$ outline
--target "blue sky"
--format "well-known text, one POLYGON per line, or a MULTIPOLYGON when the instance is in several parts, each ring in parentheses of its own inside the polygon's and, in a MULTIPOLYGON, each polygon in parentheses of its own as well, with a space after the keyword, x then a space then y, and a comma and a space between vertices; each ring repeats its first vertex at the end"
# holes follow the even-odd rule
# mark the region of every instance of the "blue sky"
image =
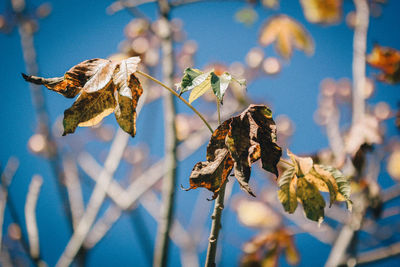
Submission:
MULTIPOLYGON (((310 31, 316 46, 315 53, 311 58, 296 50, 290 62, 285 62, 281 73, 275 77, 264 77, 259 79, 248 88, 248 95, 257 101, 270 103, 274 114, 286 114, 296 123, 296 132, 289 147, 296 153, 312 153, 328 144, 323 130, 313 122, 313 114, 318 105, 317 98, 320 82, 327 77, 338 79, 344 77, 351 78, 352 45, 353 31, 343 23, 327 27, 308 23, 305 19, 298 1, 282 1, 280 11, 294 17, 310 31)), ((18 31, 14 29, 10 35, 0 34, 0 55, 2 66, 0 73, 0 120, 2 127, 0 142, 0 162, 3 167, 10 156, 19 157, 20 166, 10 190, 22 217, 25 197, 32 175, 39 173, 45 178, 38 205, 38 222, 43 256, 50 266, 55 264, 69 237, 66 223, 49 166, 43 159, 30 153, 27 147, 28 140, 35 133, 35 117, 29 89, 19 74, 25 70, 18 31)), ((90 58, 104 58, 116 52, 119 42, 124 39, 123 28, 131 20, 131 14, 122 11, 110 17, 104 10, 112 1, 71 0, 67 1, 51 1, 53 9, 51 16, 40 21, 40 28, 35 37, 35 46, 41 75, 47 77, 60 76, 73 65, 90 58)), ((253 47, 258 46, 257 41, 260 28, 266 19, 277 12, 257 7, 258 19, 251 28, 234 21, 234 14, 245 5, 236 1, 206 2, 178 8, 171 15, 183 20, 188 39, 196 40, 199 47, 196 57, 196 67, 201 68, 211 62, 222 62, 228 64, 235 61, 244 62, 245 54, 253 47)), ((144 256, 140 253, 140 238, 131 229, 129 215, 124 215, 111 232, 89 255, 88 266, 124 266, 133 265, 142 266, 146 264, 144 256)), ((391 0, 383 9, 383 17, 371 20, 368 38, 367 51, 371 51, 374 42, 400 49, 400 37, 398 33, 400 2, 391 0)), ((322 265, 330 249, 304 233, 295 237, 302 256, 302 266, 322 265), (320 256, 315 258, 316 249, 320 256)), ((73 101, 51 92, 44 91, 51 121, 55 121, 73 101)), ((399 100, 399 86, 391 86, 377 83, 377 90, 369 102, 387 101, 393 109, 399 100)), ((227 241, 230 232, 239 231, 232 238, 240 237, 242 241, 249 239, 255 231, 239 228, 234 213, 228 211, 224 229, 227 241)), ((183 222, 188 223, 186 215, 194 204, 196 193, 178 191, 177 208, 183 222)), ((180 183, 187 185, 188 174, 195 162, 203 159, 205 153, 203 149, 184 161, 178 170, 180 183)), ((240 246, 232 242, 223 249, 222 266, 234 266, 240 255, 240 246)), ((162 131, 161 107, 161 103, 157 102, 142 112, 143 118, 154 118, 153 126, 162 131)), ((156 133, 150 151, 160 158, 163 153, 156 150, 163 145, 162 136, 156 133)), ((140 209, 147 224, 153 241, 157 223, 140 209)), ((86 145, 90 151, 104 151, 108 146, 88 139, 86 145)), ((140 9, 151 18, 156 18, 157 10, 155 4, 146 4, 140 9)), ((138 141, 145 138, 147 134, 139 132, 141 128, 152 131, 151 127, 139 116, 138 123, 138 141)), ((179 258, 178 250, 174 245, 171 254, 171 266, 175 266, 179 258)), ((84 191, 87 200, 92 185, 89 178, 85 178, 84 191)), ((392 119, 387 122, 389 136, 396 134, 392 119)), ((344 1, 345 14, 353 9, 352 1, 344 1)), ((264 49, 267 56, 277 56, 273 48, 269 47, 264 49)), ((28 1, 28 6, 37 6, 44 1, 28 1)), ((0 13, 4 13, 7 6, 3 0, 0 4, 0 13)), ((393 183, 387 176, 382 182, 386 186, 393 183)), ((111 117, 106 123, 116 126, 115 120, 111 117)), ((84 130, 78 129, 76 135, 85 134, 84 130)), ((234 193, 243 194, 235 185, 234 193)), ((367 74, 377 72, 367 67, 367 74)), ((188 111, 180 104, 177 110, 188 111)), ((10 221, 10 217, 6 215, 6 226, 10 221)), ((73 137, 68 136, 68 142, 73 142, 73 137)), ((131 144, 137 144, 137 140, 130 140, 131 144)), ((204 251, 199 258, 204 259, 204 251)))

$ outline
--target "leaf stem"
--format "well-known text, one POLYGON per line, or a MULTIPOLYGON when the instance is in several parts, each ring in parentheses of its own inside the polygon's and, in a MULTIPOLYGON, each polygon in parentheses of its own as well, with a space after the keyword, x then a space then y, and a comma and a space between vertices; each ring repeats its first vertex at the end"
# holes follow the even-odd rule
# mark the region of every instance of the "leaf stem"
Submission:
POLYGON ((201 113, 190 104, 183 98, 177 93, 172 89, 160 81, 150 75, 145 73, 138 70, 135 72, 143 76, 144 76, 149 79, 160 85, 169 91, 177 97, 182 101, 191 109, 196 113, 205 124, 211 132, 212 134, 214 131, 207 121, 201 114, 201 113))
POLYGON ((279 161, 288 165, 294 167, 294 164, 291 163, 281 158, 279 161))

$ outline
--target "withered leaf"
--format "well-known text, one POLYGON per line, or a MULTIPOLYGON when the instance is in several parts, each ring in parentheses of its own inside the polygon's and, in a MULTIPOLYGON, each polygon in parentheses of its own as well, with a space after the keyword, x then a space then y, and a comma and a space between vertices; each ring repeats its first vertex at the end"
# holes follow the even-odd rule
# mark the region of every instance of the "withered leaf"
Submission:
POLYGON ((266 46, 274 42, 276 42, 275 46, 279 54, 285 58, 290 58, 292 54, 293 46, 298 49, 302 50, 309 54, 312 54, 314 50, 314 46, 313 41, 311 37, 307 31, 302 27, 302 25, 293 19, 285 15, 278 15, 269 19, 266 23, 262 28, 259 40, 260 44, 266 46))
POLYGON ((225 181, 233 166, 234 168, 234 174, 242 189, 254 197, 254 194, 248 184, 250 178, 251 168, 251 164, 261 158, 264 169, 277 175, 278 173, 276 166, 281 156, 281 149, 276 143, 276 129, 271 112, 265 105, 251 105, 238 116, 229 119, 222 123, 213 134, 207 149, 207 162, 200 162, 195 165, 190 177, 190 189, 200 187, 204 187, 214 192, 214 197, 216 197, 219 190, 225 181))
POLYGON ((63 123, 64 127, 64 131, 63 135, 73 133, 78 126, 93 126, 99 123, 105 117, 115 111, 116 118, 121 128, 132 136, 135 135, 136 108, 139 97, 142 93, 142 89, 139 81, 134 74, 140 61, 139 57, 132 57, 116 62, 104 59, 95 59, 87 60, 73 67, 65 73, 64 77, 50 78, 22 75, 26 81, 45 86, 49 89, 57 92, 68 98, 72 98, 80 94, 71 108, 65 110, 63 123))
POLYGON ((381 70, 382 72, 377 77, 378 81, 385 82, 391 84, 400 83, 400 51, 389 47, 384 47, 377 45, 375 45, 371 53, 367 57, 367 62, 373 67, 381 70))
POLYGON ((64 129, 63 136, 70 133, 73 133, 78 126, 86 127, 95 125, 99 123, 102 119, 110 114, 114 111, 116 104, 115 100, 113 96, 113 87, 110 83, 107 87, 101 90, 91 93, 82 92, 81 94, 70 108, 64 111, 64 118, 63 123, 64 129))
POLYGON ((207 155, 206 157, 207 161, 203 162, 198 162, 193 169, 190 176, 190 188, 186 190, 202 187, 206 188, 214 193, 213 199, 216 198, 221 187, 225 182, 233 167, 234 163, 225 144, 225 137, 228 132, 231 119, 229 119, 221 124, 214 132, 207 148, 207 155))
POLYGON ((63 77, 49 78, 45 78, 34 76, 30 76, 23 74, 25 80, 32 83, 45 86, 49 89, 61 94, 68 98, 72 98, 83 91, 90 93, 102 89, 106 85, 107 85, 112 76, 115 67, 110 60, 96 58, 84 61, 68 70, 63 77))
POLYGON ((307 20, 313 23, 330 24, 336 23, 340 21, 342 12, 342 4, 343 0, 301 0, 301 4, 304 12, 304 14, 307 20))

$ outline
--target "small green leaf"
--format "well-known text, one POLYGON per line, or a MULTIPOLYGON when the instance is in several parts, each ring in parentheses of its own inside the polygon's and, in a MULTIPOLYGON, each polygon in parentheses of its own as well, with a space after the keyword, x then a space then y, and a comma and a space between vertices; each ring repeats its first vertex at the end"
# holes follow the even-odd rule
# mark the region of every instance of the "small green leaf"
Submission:
POLYGON ((199 75, 203 74, 203 72, 197 69, 188 68, 184 70, 184 75, 180 84, 177 84, 178 88, 180 88, 180 94, 181 94, 192 89, 194 87, 191 87, 193 84, 194 79, 198 77, 199 75))
POLYGON ((295 168, 293 167, 289 167, 282 175, 279 180, 278 184, 279 184, 280 189, 278 192, 278 198, 280 202, 281 202, 285 210, 286 211, 293 214, 297 207, 297 199, 295 185, 297 179, 295 176, 295 168))

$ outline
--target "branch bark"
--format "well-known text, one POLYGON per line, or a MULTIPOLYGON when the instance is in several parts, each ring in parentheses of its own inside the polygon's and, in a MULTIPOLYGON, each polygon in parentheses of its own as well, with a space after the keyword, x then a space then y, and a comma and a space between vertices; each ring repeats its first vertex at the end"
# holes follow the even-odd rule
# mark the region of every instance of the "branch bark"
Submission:
MULTIPOLYGON (((164 176, 162 194, 163 204, 161 208, 161 213, 156 240, 153 266, 167 266, 169 242, 169 236, 171 228, 174 209, 174 205, 176 182, 176 172, 177 152, 176 154, 177 141, 175 123, 175 114, 176 116, 174 96, 168 92, 164 95, 165 137, 165 167, 167 171, 166 175, 164 176)), ((174 69, 174 59, 173 46, 172 31, 170 23, 170 7, 167 0, 158 0, 160 12, 160 25, 158 34, 161 40, 162 62, 163 80, 168 87, 173 87, 174 69)))

